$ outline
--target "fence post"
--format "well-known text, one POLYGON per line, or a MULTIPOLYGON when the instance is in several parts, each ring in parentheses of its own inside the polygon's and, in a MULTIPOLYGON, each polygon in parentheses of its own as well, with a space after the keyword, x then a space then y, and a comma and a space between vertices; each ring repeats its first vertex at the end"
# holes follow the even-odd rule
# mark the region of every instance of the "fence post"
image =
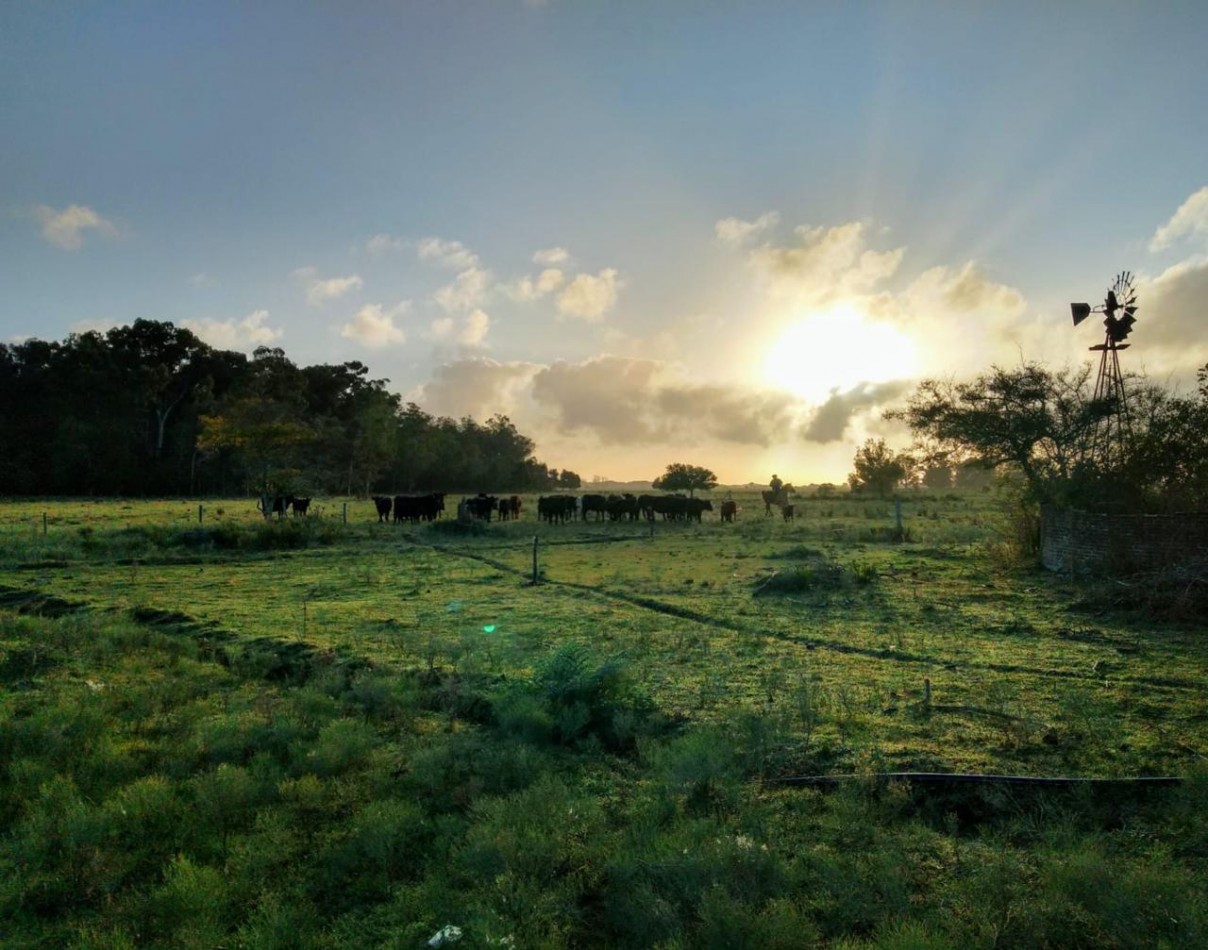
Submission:
POLYGON ((900 497, 895 497, 896 538, 900 541, 904 540, 902 517, 902 506, 900 497))
POLYGON ((44 511, 42 514, 42 533, 44 537, 47 535, 47 513, 44 511))
POLYGON ((199 525, 203 524, 203 505, 199 503, 198 508, 198 523, 199 525))
POLYGON ((536 586, 539 582, 538 549, 539 541, 539 536, 534 536, 533 541, 532 570, 532 584, 536 586))
POLYGON ((342 523, 346 525, 347 523, 347 513, 348 505, 345 500, 342 507, 342 523))

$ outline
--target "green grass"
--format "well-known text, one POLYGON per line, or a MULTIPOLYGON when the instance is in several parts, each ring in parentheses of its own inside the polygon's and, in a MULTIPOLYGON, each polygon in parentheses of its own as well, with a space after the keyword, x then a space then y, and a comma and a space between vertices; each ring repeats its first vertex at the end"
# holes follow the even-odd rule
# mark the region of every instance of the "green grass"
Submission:
POLYGON ((1204 938, 1206 835, 1203 760, 1208 751, 1205 626, 1078 608, 1080 593, 1060 577, 1001 565, 993 501, 984 495, 913 498, 902 506, 908 541, 872 540, 894 524, 891 502, 798 499, 797 520, 786 524, 743 495, 738 523, 541 525, 527 518, 470 534, 441 527, 378 525, 370 503, 334 501, 306 522, 265 525, 250 501, 209 502, 199 529, 196 502, 0 502, 0 843, 0 914, 7 946, 419 946, 447 923, 463 927, 463 946, 637 946, 1194 946, 1204 938), (1175 791, 1107 796, 986 789, 940 793, 860 782, 831 794, 770 784, 777 776, 909 770, 1105 776, 1186 775, 1194 780, 1175 791), (534 536, 543 582, 531 584, 534 536))

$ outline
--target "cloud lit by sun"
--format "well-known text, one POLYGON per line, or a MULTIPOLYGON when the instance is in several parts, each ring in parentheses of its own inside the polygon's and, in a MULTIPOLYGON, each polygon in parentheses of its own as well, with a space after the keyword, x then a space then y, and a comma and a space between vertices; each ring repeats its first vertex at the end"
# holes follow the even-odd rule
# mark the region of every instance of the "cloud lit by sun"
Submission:
POLYGON ((768 350, 762 366, 763 381, 770 386, 787 391, 808 402, 821 403, 834 390, 845 391, 864 383, 881 383, 916 376, 919 364, 917 346, 903 331, 888 323, 869 319, 854 303, 841 302, 821 310, 811 311, 789 324, 768 350))

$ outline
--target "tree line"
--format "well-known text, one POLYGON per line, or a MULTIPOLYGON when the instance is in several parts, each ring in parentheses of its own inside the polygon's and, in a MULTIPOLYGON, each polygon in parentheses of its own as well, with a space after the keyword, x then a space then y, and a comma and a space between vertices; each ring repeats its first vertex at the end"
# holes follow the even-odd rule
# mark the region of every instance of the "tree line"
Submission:
POLYGON ((535 457, 533 444, 505 415, 495 414, 485 421, 434 416, 386 389, 387 379, 373 379, 362 362, 297 366, 279 348, 259 347, 251 355, 211 347, 187 329, 166 322, 138 320, 131 325, 70 335, 65 341, 25 340, 0 347, 0 494, 227 495, 265 490, 300 493, 498 489, 522 491, 580 487, 577 473, 550 468, 535 457))

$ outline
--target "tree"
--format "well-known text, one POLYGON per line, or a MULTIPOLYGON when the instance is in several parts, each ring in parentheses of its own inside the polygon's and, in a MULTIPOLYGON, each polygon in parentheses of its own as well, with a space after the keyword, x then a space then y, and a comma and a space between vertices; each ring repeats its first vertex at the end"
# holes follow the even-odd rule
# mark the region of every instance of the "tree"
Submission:
POLYGON ((557 487, 573 490, 578 490, 581 486, 582 482, 581 478, 576 472, 564 468, 557 478, 557 487))
POLYGON ((1008 465, 1018 468, 1035 499, 1050 500, 1063 493, 1078 473, 1095 464, 1094 430, 1109 407, 1093 399, 1088 387, 1090 369, 1051 371, 1031 362, 1010 370, 997 367, 969 382, 924 380, 904 408, 886 415, 904 419, 922 443, 929 463, 957 464, 974 462, 988 469, 1008 465))
POLYGON ((853 461, 854 470, 849 476, 849 485, 853 491, 870 491, 884 498, 892 493, 899 483, 904 480, 914 466, 913 458, 905 454, 894 453, 883 439, 868 439, 857 451, 853 461))
POLYGON ((717 486, 717 476, 707 468, 681 463, 673 463, 668 465, 664 474, 652 482, 652 488, 659 490, 676 491, 687 490, 692 497, 696 490, 709 490, 717 486))

